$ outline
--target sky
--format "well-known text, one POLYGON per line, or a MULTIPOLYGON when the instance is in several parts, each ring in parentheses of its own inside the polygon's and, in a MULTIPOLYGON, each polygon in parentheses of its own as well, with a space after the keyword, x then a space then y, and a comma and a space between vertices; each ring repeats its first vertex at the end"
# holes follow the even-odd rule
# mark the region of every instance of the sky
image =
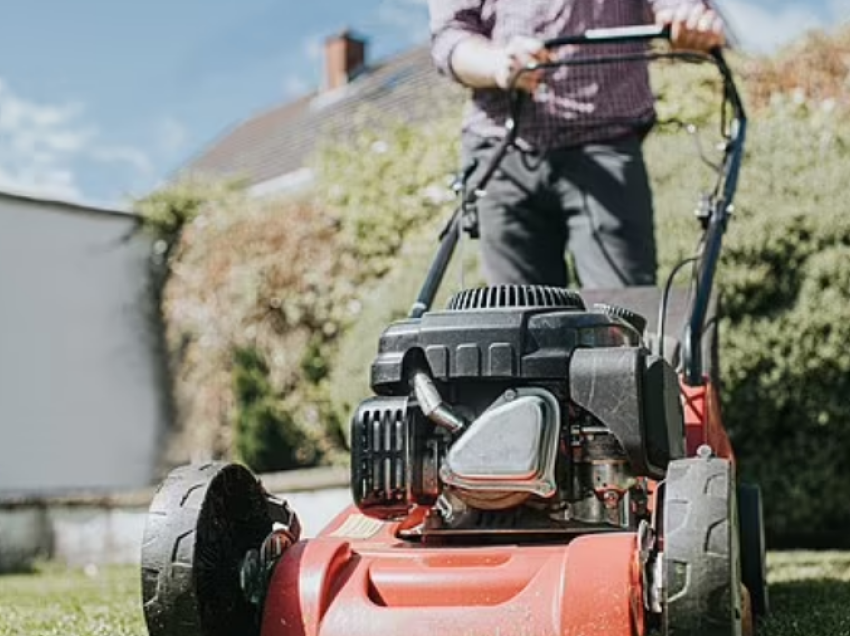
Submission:
MULTIPOLYGON (((427 0, 49 0, 21 0, 6 3, 0 27, 0 189, 116 206, 155 187, 228 128, 258 112, 308 92, 321 84, 322 44, 326 37, 348 27, 369 40, 368 61, 376 61, 427 41, 427 0)), ((717 0, 745 49, 768 53, 809 28, 827 28, 850 19, 850 0, 717 0)))

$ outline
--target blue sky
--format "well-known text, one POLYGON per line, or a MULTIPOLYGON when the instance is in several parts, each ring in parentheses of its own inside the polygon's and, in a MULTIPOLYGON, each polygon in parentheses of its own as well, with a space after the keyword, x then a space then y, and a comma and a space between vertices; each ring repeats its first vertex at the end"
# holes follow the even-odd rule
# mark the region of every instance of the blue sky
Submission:
MULTIPOLYGON (((6 5, 0 28, 0 189, 24 190, 51 196, 110 203, 149 190, 227 127, 255 112, 302 94, 320 83, 322 40, 347 26, 368 38, 370 61, 392 55, 427 39, 427 0, 67 0, 20 0, 6 5)), ((850 19, 850 0, 718 0, 746 47, 767 51, 808 28, 831 25, 850 19)))

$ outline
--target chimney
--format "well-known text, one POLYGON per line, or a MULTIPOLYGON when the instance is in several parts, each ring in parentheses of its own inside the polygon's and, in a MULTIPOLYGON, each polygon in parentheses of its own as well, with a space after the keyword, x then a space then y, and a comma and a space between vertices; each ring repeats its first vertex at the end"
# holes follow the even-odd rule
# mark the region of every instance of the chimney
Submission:
POLYGON ((333 90, 347 84, 365 65, 366 42, 352 34, 349 30, 345 30, 339 34, 332 36, 325 41, 325 90, 333 90))

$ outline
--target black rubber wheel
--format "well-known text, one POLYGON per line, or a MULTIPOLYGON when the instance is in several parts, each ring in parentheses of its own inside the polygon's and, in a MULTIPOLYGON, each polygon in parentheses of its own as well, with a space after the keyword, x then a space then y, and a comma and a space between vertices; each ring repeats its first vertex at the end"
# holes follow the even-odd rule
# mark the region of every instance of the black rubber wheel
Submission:
POLYGON ((736 492, 733 467, 728 460, 702 455, 698 457, 672 461, 668 467, 663 508, 663 562, 666 585, 664 592, 664 633, 670 636, 739 636, 742 632, 742 598, 736 492))
POLYGON ((760 488, 753 484, 740 484, 738 488, 738 504, 741 538, 741 561, 742 579, 749 592, 752 609, 755 616, 762 617, 769 613, 769 601, 766 570, 766 547, 764 534, 762 504, 760 488))
POLYGON ((181 467, 171 472, 160 487, 151 504, 145 528, 141 558, 143 609, 150 636, 250 636, 259 634, 258 610, 245 599, 240 585, 240 568, 245 555, 251 548, 258 548, 273 528, 267 494, 255 476, 246 468, 238 464, 208 463, 181 467))

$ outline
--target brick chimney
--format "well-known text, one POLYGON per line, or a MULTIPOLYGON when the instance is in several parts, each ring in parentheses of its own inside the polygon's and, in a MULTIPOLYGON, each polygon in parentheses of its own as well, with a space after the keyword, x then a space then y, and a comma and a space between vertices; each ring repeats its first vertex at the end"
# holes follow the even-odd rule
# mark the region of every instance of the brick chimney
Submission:
POLYGON ((325 90, 332 90, 346 85, 365 64, 366 42, 352 34, 348 29, 338 34, 330 37, 325 42, 325 90))

